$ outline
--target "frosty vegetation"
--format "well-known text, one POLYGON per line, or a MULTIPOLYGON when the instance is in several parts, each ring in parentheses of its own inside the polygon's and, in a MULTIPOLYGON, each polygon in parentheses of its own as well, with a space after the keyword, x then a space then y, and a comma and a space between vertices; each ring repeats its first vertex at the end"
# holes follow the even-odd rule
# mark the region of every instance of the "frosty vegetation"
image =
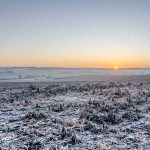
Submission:
POLYGON ((0 88, 0 150, 85 150, 104 150, 139 149, 139 150, 143 149, 147 150, 150 149, 150 82, 108 82, 88 83, 79 83, 51 83, 49 86, 43 87, 32 85, 27 86, 29 87, 11 88, 0 88))

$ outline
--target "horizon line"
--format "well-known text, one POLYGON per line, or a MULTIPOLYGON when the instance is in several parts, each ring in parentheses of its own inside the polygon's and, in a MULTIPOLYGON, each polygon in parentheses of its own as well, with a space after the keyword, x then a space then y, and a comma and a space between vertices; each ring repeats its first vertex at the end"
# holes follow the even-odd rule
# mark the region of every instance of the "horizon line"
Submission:
MULTIPOLYGON (((45 68, 60 69, 114 69, 114 67, 56 67, 52 66, 54 67, 50 66, 44 66, 46 67, 42 66, 0 66, 0 68, 45 68)), ((118 67, 118 69, 150 69, 150 67, 118 67)))

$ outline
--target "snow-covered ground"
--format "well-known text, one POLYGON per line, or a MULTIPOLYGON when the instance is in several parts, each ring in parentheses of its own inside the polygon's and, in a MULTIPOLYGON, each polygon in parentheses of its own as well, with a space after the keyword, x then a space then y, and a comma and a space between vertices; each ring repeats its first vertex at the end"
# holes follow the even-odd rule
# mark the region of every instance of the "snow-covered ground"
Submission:
POLYGON ((43 86, 38 85, 20 86, 9 86, 0 88, 0 149, 4 150, 60 150, 120 150, 133 149, 146 150, 150 149, 150 82, 137 82, 91 82, 53 83, 43 86))

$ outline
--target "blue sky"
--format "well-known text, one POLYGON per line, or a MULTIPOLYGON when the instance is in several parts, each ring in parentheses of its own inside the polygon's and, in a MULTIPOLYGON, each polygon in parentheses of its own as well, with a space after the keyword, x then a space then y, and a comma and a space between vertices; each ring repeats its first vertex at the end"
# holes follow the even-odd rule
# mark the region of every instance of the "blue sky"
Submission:
POLYGON ((0 66, 48 66, 71 67, 111 67, 115 66, 124 67, 150 67, 150 21, 149 17, 150 15, 150 0, 0 0, 0 66))

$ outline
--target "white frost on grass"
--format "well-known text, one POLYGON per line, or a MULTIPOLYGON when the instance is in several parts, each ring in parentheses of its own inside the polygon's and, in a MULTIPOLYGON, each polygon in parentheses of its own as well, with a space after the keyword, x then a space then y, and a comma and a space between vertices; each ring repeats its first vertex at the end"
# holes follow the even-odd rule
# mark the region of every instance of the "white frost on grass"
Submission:
POLYGON ((40 88, 33 86, 18 88, 5 88, 0 90, 0 149, 4 150, 11 149, 21 150, 22 149, 30 149, 28 150, 40 149, 44 150, 47 149, 52 150, 56 149, 63 150, 73 150, 88 149, 97 150, 102 149, 107 150, 131 149, 149 149, 150 141, 150 82, 140 82, 111 82, 83 83, 73 83, 51 83, 49 86, 40 88))

